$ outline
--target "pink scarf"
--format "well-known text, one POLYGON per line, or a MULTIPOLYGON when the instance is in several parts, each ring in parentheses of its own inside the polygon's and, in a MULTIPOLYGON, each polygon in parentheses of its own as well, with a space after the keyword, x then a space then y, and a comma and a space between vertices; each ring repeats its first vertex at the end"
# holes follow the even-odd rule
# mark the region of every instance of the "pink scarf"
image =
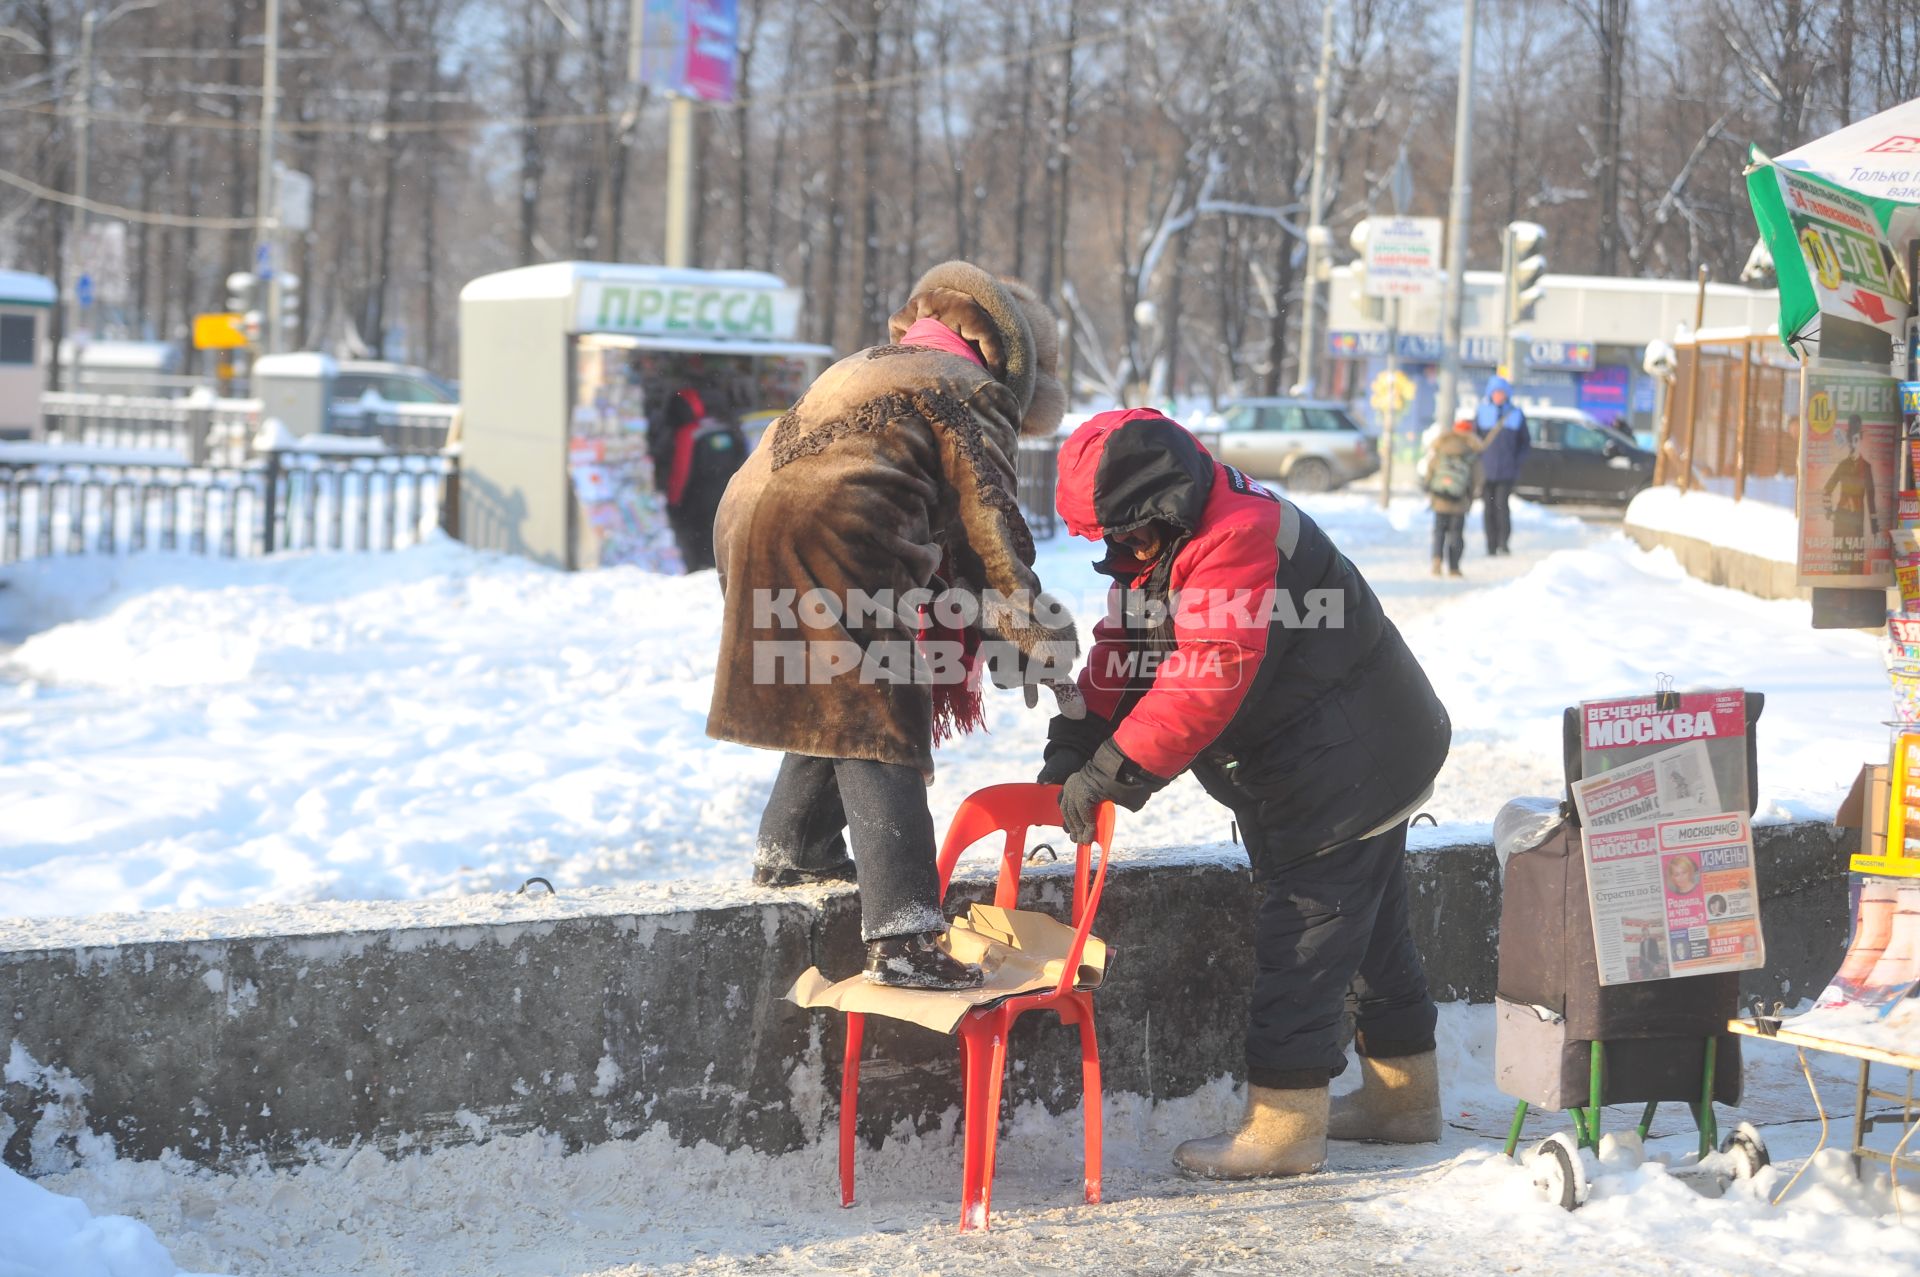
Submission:
POLYGON ((901 344, 935 349, 963 357, 984 368, 985 362, 978 350, 969 342, 937 319, 927 315, 916 321, 902 336, 901 344))

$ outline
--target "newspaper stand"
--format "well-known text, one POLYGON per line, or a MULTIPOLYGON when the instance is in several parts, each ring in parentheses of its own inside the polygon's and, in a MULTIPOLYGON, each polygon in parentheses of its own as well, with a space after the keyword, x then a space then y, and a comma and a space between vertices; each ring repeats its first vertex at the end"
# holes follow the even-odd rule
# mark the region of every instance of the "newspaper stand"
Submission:
MULTIPOLYGON (((1760 1135, 1744 1122, 1721 1141, 1713 1105, 1738 1103, 1741 1092, 1740 1041, 1727 1027, 1739 1004, 1739 973, 1729 972, 1614 985, 1601 984, 1578 816, 1570 798, 1551 810, 1505 858, 1498 952, 1496 1069, 1499 1086, 1518 1101, 1504 1151, 1514 1155, 1530 1108, 1564 1109, 1572 1119, 1572 1134, 1557 1133, 1536 1145, 1530 1159, 1542 1192, 1568 1210, 1575 1209, 1587 1196, 1580 1150, 1599 1152, 1603 1107, 1612 1104, 1644 1104, 1635 1132, 1644 1142, 1662 1103, 1687 1104, 1699 1134, 1697 1166, 1716 1151, 1732 1155, 1724 1167, 1737 1176, 1751 1175, 1769 1161, 1760 1135)), ((1750 813, 1757 790, 1752 743, 1763 696, 1747 694, 1747 805, 1750 813)), ((1567 784, 1581 778, 1577 711, 1568 708, 1565 719, 1567 784)))
MULTIPOLYGON (((1870 1161, 1887 1165, 1896 1182, 1900 1171, 1920 1172, 1920 1148, 1913 1137, 1920 1132, 1920 1098, 1915 1091, 1915 1074, 1920 1071, 1920 1055, 1799 1032, 1778 1019, 1756 1014, 1751 1020, 1731 1019, 1726 1028, 1735 1035, 1775 1041, 1795 1047, 1822 1125, 1816 1146, 1802 1164, 1802 1172, 1827 1145, 1830 1119, 1806 1061, 1807 1050, 1822 1051, 1858 1061, 1859 1068, 1854 1117, 1851 1126, 1851 1151, 1857 1173, 1870 1161), (1870 1070, 1875 1063, 1906 1071, 1905 1090, 1879 1089, 1871 1085, 1870 1070), (1868 1142, 1873 1127, 1889 1125, 1900 1133, 1891 1150, 1872 1147, 1868 1142), (1874 1100, 1900 1105, 1898 1112, 1874 1114, 1868 1108, 1874 1100)), ((1776 1203, 1784 1198, 1801 1176, 1798 1171, 1772 1199, 1776 1203)))

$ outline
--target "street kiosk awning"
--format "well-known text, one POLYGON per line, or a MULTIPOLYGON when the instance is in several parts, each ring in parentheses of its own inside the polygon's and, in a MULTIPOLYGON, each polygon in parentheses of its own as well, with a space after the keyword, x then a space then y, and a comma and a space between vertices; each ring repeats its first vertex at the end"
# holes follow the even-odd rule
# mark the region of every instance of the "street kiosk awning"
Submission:
POLYGON ((1749 196, 1759 228, 1773 257, 1779 288, 1781 341, 1797 354, 1887 364, 1912 307, 1903 246, 1920 235, 1920 99, 1868 118, 1771 159, 1754 146, 1746 173, 1749 196))

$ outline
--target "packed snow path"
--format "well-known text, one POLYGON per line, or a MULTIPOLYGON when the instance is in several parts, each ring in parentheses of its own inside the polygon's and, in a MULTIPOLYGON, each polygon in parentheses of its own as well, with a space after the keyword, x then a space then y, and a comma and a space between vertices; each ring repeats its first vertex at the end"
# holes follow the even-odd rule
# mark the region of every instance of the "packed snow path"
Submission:
MULTIPOLYGON (((1448 1128, 1442 1144, 1393 1148, 1333 1143, 1326 1171, 1296 1180, 1215 1185, 1181 1178, 1166 1160, 1175 1141, 1220 1127, 1239 1104, 1225 1083, 1153 1109, 1130 1096, 1108 1097, 1104 1203, 1080 1203, 1078 1117, 1015 1112, 1001 1137, 990 1233, 956 1233, 961 1154, 952 1128, 860 1149, 857 1205, 840 1209, 832 1139, 782 1159, 675 1147, 660 1129, 570 1155, 538 1135, 389 1158, 372 1149, 318 1151, 312 1165, 216 1176, 178 1164, 98 1160, 40 1183, 105 1215, 129 1215, 153 1228, 172 1262, 110 1269, 120 1277, 172 1277, 172 1265, 236 1277, 638 1277, 642 1274, 919 1273, 1358 1274, 1390 1269, 1416 1273, 1643 1274, 1892 1274, 1920 1269, 1920 1231, 1900 1223, 1886 1188, 1856 1185, 1845 1153, 1826 1151, 1781 1208, 1766 1204, 1814 1144, 1811 1104, 1788 1051, 1751 1047, 1747 1098, 1736 1114, 1762 1121, 1777 1164, 1717 1199, 1700 1196, 1658 1166, 1613 1165, 1597 1176, 1590 1203, 1572 1216, 1536 1197, 1527 1172, 1498 1154, 1513 1104, 1492 1087, 1492 1008, 1447 1004, 1440 1029, 1448 1128)), ((1684 1157, 1694 1143, 1680 1105, 1657 1120, 1653 1153, 1684 1157)), ((1829 1066, 1818 1075, 1830 1108, 1849 1102, 1852 1071, 1829 1066)), ((1529 1122, 1529 1142, 1567 1125, 1563 1114, 1529 1122)), ((1608 1111, 1614 1131, 1639 1118, 1638 1106, 1608 1111)), ((5 1271, 8 1219, 0 1214, 0 1271, 5 1271)), ((1920 1211, 1920 1194, 1907 1193, 1907 1220, 1920 1211)), ((815 1116, 830 1129, 830 1104, 815 1116)))
MULTIPOLYGON (((179 556, 60 559, 0 569, 0 691, 0 790, 9 796, 0 832, 0 915, 26 916, 361 898, 408 898, 513 888, 532 873, 566 886, 678 878, 742 879, 777 757, 704 737, 721 605, 712 574, 669 580, 626 570, 569 575, 439 542, 393 555, 293 555, 239 562, 179 556)), ((1519 504, 1513 557, 1485 558, 1475 516, 1463 581, 1430 576, 1425 506, 1405 497, 1384 513, 1371 496, 1336 495, 1303 501, 1365 572, 1426 666, 1455 721, 1454 750, 1430 806, 1442 828, 1416 830, 1415 842, 1483 831, 1505 799, 1559 790, 1559 709, 1574 699, 1648 689, 1659 670, 1686 684, 1745 684, 1770 696, 1761 731, 1762 816, 1830 815, 1861 761, 1883 754, 1887 695, 1876 644, 1862 634, 1811 632, 1805 605, 1757 600, 1686 579, 1668 555, 1640 553, 1616 529, 1519 504)), ((973 788, 1033 776, 1047 720, 1010 693, 988 692, 989 730, 941 750, 932 801, 939 825, 973 788)), ((1184 778, 1121 827, 1125 848, 1226 844, 1229 818, 1184 778)), ((1089 627, 1103 605, 1089 545, 1064 538, 1041 544, 1041 577, 1089 627)))

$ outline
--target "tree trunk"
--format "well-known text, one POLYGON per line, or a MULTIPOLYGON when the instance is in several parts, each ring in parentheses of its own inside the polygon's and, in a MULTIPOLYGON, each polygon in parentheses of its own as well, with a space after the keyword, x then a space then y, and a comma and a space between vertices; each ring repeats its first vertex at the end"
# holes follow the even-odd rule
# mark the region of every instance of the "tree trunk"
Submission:
POLYGON ((815 305, 824 309, 823 344, 834 346, 841 300, 838 294, 845 215, 843 197, 846 172, 846 106, 856 43, 853 32, 842 25, 836 41, 834 81, 838 91, 834 94, 831 115, 830 165, 827 186, 827 239, 824 286, 814 293, 815 305))
POLYGON ((878 206, 879 198, 882 101, 877 85, 882 44, 882 18, 885 0, 868 0, 864 37, 866 45, 865 82, 862 91, 861 147, 863 200, 860 227, 860 325, 854 340, 865 343, 876 330, 884 332, 886 315, 880 300, 878 206))
MULTIPOLYGON (((1015 127, 1017 142, 1015 158, 1011 259, 1013 275, 1024 278, 1027 218, 1029 199, 1029 151, 1031 103, 1033 94, 1034 58, 1018 56, 1021 38, 1015 9, 1009 13, 1004 30, 1004 53, 1009 74, 1018 60, 1020 80, 1019 97, 1015 127)), ((1030 15, 1026 42, 1030 48, 1034 35, 1030 15)))

